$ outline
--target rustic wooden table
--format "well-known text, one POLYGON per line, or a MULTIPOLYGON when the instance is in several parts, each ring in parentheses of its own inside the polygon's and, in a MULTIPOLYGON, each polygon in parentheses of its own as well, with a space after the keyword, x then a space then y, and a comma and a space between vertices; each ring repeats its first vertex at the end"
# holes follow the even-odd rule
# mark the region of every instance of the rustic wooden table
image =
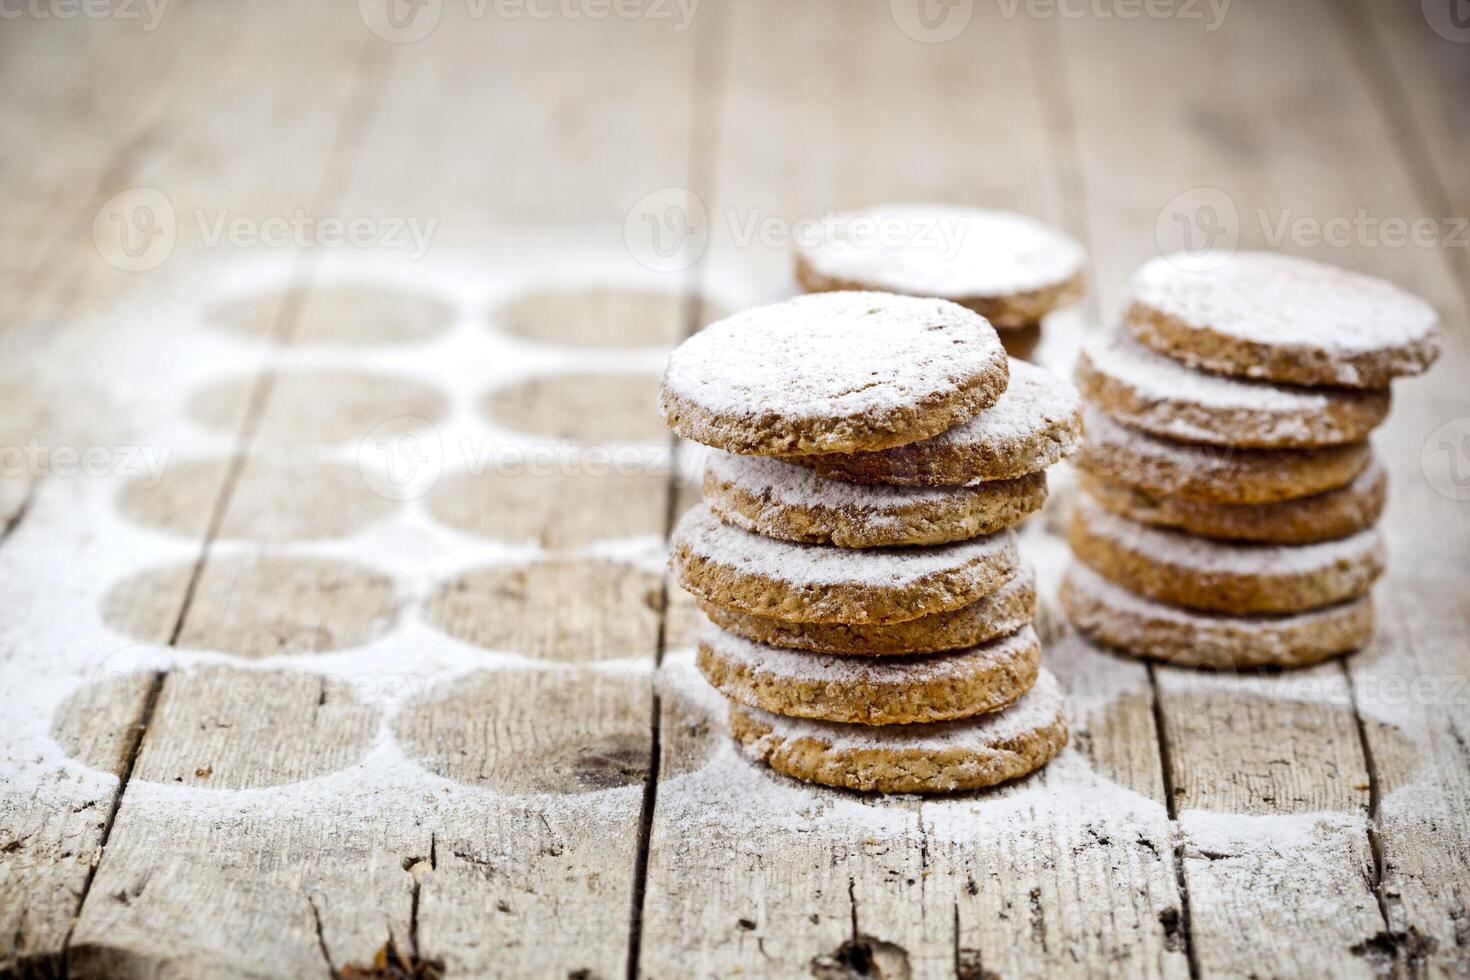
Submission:
MULTIPOLYGON (((0 970, 6 975, 222 977, 340 975, 624 976, 1465 975, 1470 971, 1470 524, 1469 249, 1462 219, 1470 208, 1470 36, 1431 1, 1046 2, 664 1, 641 13, 588 0, 329 4, 35 3, 3 21, 0 254, 0 597, 0 970), (904 199, 977 202, 1029 212, 1077 233, 1092 253, 1092 300, 1050 325, 1045 357, 1062 368, 1079 323, 1114 312, 1131 269, 1176 234, 1286 249, 1385 275, 1426 295, 1445 316, 1448 349, 1428 379, 1403 384, 1378 445, 1394 479, 1380 640, 1358 655, 1293 675, 1230 677, 1148 666, 1090 649, 1052 623, 1047 659, 1071 691, 1074 743, 1045 773, 998 792, 955 799, 870 799, 803 786, 749 766, 724 741, 719 710, 690 667, 691 604, 661 574, 669 517, 698 493, 678 478, 651 396, 665 351, 705 318, 789 291, 789 242, 831 207, 904 199)), ((1049 583, 1066 561, 1053 516, 1027 544, 1049 583)))

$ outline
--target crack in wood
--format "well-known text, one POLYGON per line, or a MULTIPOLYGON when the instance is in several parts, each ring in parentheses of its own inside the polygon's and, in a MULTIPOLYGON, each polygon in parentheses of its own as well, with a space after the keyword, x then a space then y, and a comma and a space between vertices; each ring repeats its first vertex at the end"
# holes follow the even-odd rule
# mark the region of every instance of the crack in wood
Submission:
POLYGON ((1191 929, 1191 910, 1184 863, 1184 848, 1182 827, 1179 821, 1178 806, 1179 789, 1175 785, 1172 752, 1167 731, 1156 664, 1148 663, 1147 674, 1151 691, 1154 724, 1158 746, 1162 782, 1172 841, 1172 855, 1177 889, 1181 906, 1178 912, 1177 933, 1185 954, 1190 976, 1194 980, 1200 978, 1200 969, 1191 929))

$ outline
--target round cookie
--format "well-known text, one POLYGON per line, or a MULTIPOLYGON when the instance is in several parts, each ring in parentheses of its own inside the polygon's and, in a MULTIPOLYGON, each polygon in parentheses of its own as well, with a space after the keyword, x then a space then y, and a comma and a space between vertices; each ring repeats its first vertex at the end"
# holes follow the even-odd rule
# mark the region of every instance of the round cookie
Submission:
POLYGON ((731 732, 750 758, 788 776, 819 784, 861 791, 892 793, 932 793, 979 789, 1023 776, 1047 764, 1065 745, 1068 737, 1062 692, 1054 677, 1042 668, 1032 689, 1006 709, 970 719, 914 725, 875 727, 785 717, 740 704, 731 704, 729 718, 731 732))
POLYGON ((796 278, 808 292, 855 289, 875 289, 899 294, 940 297, 964 305, 989 319, 998 328, 1021 328, 1037 324, 1045 314, 1079 299, 1084 291, 1084 251, 1076 240, 1034 219, 1014 213, 934 204, 894 204, 835 214, 826 219, 812 242, 797 243, 796 278))
POLYGON ((1139 524, 1108 512, 1084 494, 1075 503, 1069 537, 1075 557, 1104 577, 1128 589, 1161 602, 1238 615, 1261 613, 1293 613, 1322 607, 1364 595, 1382 573, 1386 559, 1382 536, 1374 528, 1340 540, 1306 545, 1270 545, 1216 541, 1139 524))
POLYGON ((1268 450, 1198 445, 1165 440, 1121 424, 1105 414, 1089 408, 1086 413, 1086 438, 1072 462, 1077 468, 1102 480, 1129 485, 1151 495, 1170 496, 1223 504, 1264 504, 1319 494, 1348 484, 1367 467, 1373 455, 1367 442, 1307 450, 1268 450))
POLYGON ((785 540, 852 548, 939 544, 965 540, 1009 527, 1041 507, 1046 498, 1047 485, 1044 471, 1009 480, 956 488, 922 488, 856 484, 827 479, 808 468, 770 458, 715 453, 707 459, 702 492, 710 508, 724 520, 750 531, 785 540))
POLYGON ((1301 385, 1385 388, 1394 377, 1423 373, 1437 358, 1440 345, 1438 316, 1426 301, 1384 280, 1301 258, 1276 253, 1240 252, 1210 271, 1189 271, 1174 257, 1157 258, 1140 267, 1132 282, 1132 304, 1125 319, 1130 334, 1148 347, 1185 363, 1227 375, 1301 385))
POLYGON ((662 381, 658 407, 667 424, 682 437, 737 453, 767 455, 877 450, 937 435, 992 405, 1008 385, 1008 365, 1004 350, 993 328, 974 312, 944 300, 865 292, 846 292, 806 296, 745 311, 711 325, 684 342, 671 354, 662 381))
POLYGON ((882 656, 941 652, 979 645, 996 637, 1013 633, 1030 623, 1036 614, 1037 602, 1034 571, 1025 566, 1000 588, 975 602, 950 612, 941 612, 894 624, 797 623, 756 616, 700 600, 701 607, 712 622, 729 632, 763 644, 795 650, 852 656, 882 656))
POLYGON ((1099 643, 1140 656, 1182 666, 1228 669, 1304 666, 1363 647, 1373 638, 1374 609, 1371 595, 1297 614, 1237 616, 1191 610, 1156 602, 1128 591, 1076 562, 1065 573, 1058 598, 1070 621, 1081 632, 1099 643))
POLYGON ((996 403, 978 416, 933 438, 878 452, 791 457, 791 461, 813 466, 822 476, 854 482, 920 486, 966 485, 1008 479, 1043 470, 1071 454, 1082 440, 1084 408, 1075 387, 1043 368, 1013 359, 1010 365, 1010 385, 996 403))
POLYGON ((866 725, 914 724, 953 720, 991 712, 1009 705, 1033 686, 1039 669, 1041 647, 1035 631, 1028 625, 1017 632, 972 648, 947 653, 893 658, 844 657, 778 649, 710 628, 700 642, 697 664, 710 684, 731 701, 784 716, 866 725))
POLYGON ((1282 544, 1306 544, 1348 537, 1372 526, 1381 516, 1387 497, 1387 473, 1375 461, 1348 485, 1315 496, 1258 505, 1239 505, 1210 503, 1169 496, 1156 496, 1123 484, 1109 482, 1084 473, 1078 482, 1094 500, 1115 514, 1148 525, 1170 528, 1209 538, 1282 544))
POLYGON ((757 535, 718 520, 707 506, 699 505, 687 512, 674 529, 670 542, 670 564, 681 585, 696 597, 754 615, 797 622, 869 624, 896 623, 965 606, 995 591, 1015 574, 1018 566, 1016 535, 1009 530, 963 542, 932 547, 874 550, 842 549, 782 541, 757 535))
POLYGON ((1084 342, 1076 367, 1076 379, 1084 397, 1121 422, 1166 438, 1212 445, 1257 448, 1310 448, 1362 441, 1386 416, 1390 400, 1388 390, 1312 389, 1242 380, 1196 371, 1167 356, 1156 353, 1116 331, 1095 333, 1084 342))

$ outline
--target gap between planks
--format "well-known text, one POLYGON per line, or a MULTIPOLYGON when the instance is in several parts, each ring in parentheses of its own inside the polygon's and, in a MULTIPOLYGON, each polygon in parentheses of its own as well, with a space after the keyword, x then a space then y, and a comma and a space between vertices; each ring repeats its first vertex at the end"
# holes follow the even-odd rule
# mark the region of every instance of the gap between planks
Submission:
MULTIPOLYGON (((362 45, 354 86, 328 157, 312 204, 314 213, 327 213, 336 194, 332 189, 345 186, 345 179, 362 145, 373 112, 381 103, 388 71, 374 45, 369 40, 362 45)), ((224 480, 216 497, 167 644, 174 647, 186 623, 196 589, 225 516, 273 388, 275 368, 268 364, 263 368, 252 389, 224 480)), ((88 868, 72 920, 61 946, 61 964, 65 970, 76 925, 91 894, 91 888, 107 852, 111 834, 168 674, 165 670, 154 674, 125 752, 119 782, 104 822, 95 862, 88 868)), ((299 290, 287 290, 287 300, 278 312, 272 336, 276 343, 289 345, 301 304, 299 290)), ((299 288, 307 285, 318 262, 316 253, 307 250, 297 261, 290 278, 299 288)))
MULTIPOLYGON (((640 973, 645 900, 662 751, 662 702, 657 683, 665 655, 670 600, 668 572, 661 576, 659 619, 651 679, 649 762, 640 811, 630 914, 627 971, 627 980, 636 980, 640 973)), ((688 170, 691 188, 712 188, 723 118, 718 109, 725 79, 726 32, 720 30, 721 8, 715 8, 716 24, 696 37, 692 69, 691 121, 688 170)), ((701 291, 704 256, 689 268, 682 288, 682 337, 688 338, 703 325, 707 312, 701 291)), ((681 440, 670 432, 670 473, 665 487, 666 501, 663 534, 666 543, 678 517, 682 475, 678 451, 681 440)))

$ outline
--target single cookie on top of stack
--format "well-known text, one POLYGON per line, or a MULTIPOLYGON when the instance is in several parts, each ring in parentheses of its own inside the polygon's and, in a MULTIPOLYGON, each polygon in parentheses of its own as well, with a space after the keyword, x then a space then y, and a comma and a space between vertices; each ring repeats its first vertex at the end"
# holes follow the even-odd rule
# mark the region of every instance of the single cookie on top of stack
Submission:
POLYGON ((711 621, 700 643, 698 666, 731 703, 730 729, 751 756, 792 777, 861 791, 940 792, 989 786, 1031 772, 1052 758, 1067 740, 1060 690, 1040 664, 1040 643, 1030 624, 1035 610, 1034 576, 1020 562, 1012 525, 1039 508, 1047 495, 1044 469, 1073 450, 1081 436, 1081 402, 1072 386, 1030 365, 1009 361, 992 327, 976 313, 947 301, 868 292, 831 292, 746 311, 707 327, 672 353, 660 393, 660 411, 677 434, 715 448, 704 473, 705 503, 685 513, 672 534, 670 564, 680 584, 695 596, 711 621))
POLYGON ((977 312, 994 326, 1009 354, 1027 358, 1038 345, 1044 316, 1081 298, 1084 290, 1085 251, 1075 239, 1028 216, 1008 212, 938 204, 892 204, 833 214, 823 221, 814 240, 797 244, 795 277, 807 292, 874 289, 905 295, 945 298, 977 312))
POLYGON ((1078 361, 1077 381, 1089 404, 1085 445, 1075 461, 1083 473, 1069 537, 1077 560, 1066 574, 1059 599, 1075 626, 1101 643, 1145 657, 1186 665, 1224 668, 1302 666, 1359 648, 1370 640, 1375 626, 1370 589, 1387 560, 1377 522, 1385 502, 1387 477, 1365 440, 1388 413, 1390 380, 1426 370, 1438 356, 1438 319, 1426 302, 1384 281, 1298 258, 1261 252, 1231 256, 1171 256, 1150 261, 1137 272, 1121 330, 1091 338, 1078 361))

